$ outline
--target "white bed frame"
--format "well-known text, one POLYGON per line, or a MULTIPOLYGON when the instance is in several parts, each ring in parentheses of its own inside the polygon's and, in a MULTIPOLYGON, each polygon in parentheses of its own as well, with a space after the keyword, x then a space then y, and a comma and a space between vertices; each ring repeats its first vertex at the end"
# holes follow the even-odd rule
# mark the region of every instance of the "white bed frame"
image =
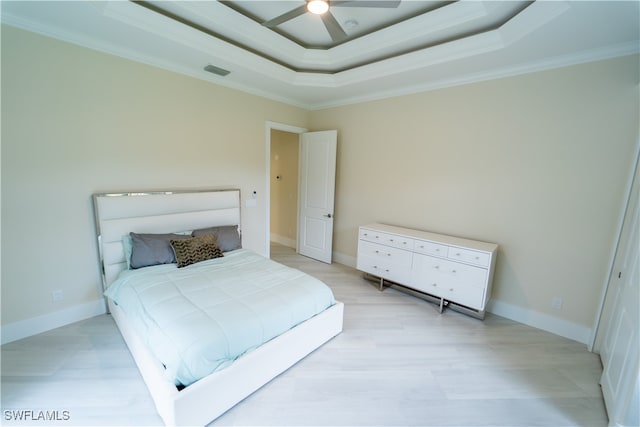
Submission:
MULTIPOLYGON (((343 315, 343 304, 338 302, 330 308, 241 357, 230 366, 214 373, 179 391, 172 382, 164 377, 162 364, 151 354, 136 333, 130 326, 126 316, 119 307, 108 300, 108 307, 136 363, 154 401, 156 408, 166 425, 206 425, 342 331, 343 315)), ((100 261, 105 290, 127 266, 121 237, 132 231, 139 233, 163 233, 178 232, 213 226, 240 225, 240 190, 233 189, 178 192, 109 193, 93 195, 100 261)))

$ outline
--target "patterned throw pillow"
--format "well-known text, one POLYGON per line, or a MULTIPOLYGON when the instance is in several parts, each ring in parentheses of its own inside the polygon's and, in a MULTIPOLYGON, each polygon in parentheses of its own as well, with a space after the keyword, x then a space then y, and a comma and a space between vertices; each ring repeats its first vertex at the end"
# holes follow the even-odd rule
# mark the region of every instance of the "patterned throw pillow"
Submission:
POLYGON ((201 236, 183 240, 170 240, 176 259, 178 269, 195 263, 214 258, 223 257, 223 253, 217 244, 215 235, 211 234, 206 234, 201 236))

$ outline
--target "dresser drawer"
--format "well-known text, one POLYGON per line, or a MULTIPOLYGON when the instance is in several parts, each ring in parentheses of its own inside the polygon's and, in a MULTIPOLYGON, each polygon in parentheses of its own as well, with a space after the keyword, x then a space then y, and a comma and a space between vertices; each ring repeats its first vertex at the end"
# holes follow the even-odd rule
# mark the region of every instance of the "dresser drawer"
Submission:
POLYGON ((408 250, 412 250, 414 244, 413 239, 404 237, 403 236, 385 233, 369 229, 359 229, 359 239, 370 242, 382 244, 408 250))
POLYGON ((489 253, 476 251, 455 247, 449 247, 448 254, 448 258, 454 260, 484 266, 489 266, 490 257, 489 253))
POLYGON ((443 286, 448 286, 456 284, 461 284, 465 286, 480 288, 484 288, 486 283, 487 275, 487 270, 483 268, 454 262, 448 260, 420 254, 415 254, 413 259, 412 276, 411 284, 416 285, 426 282, 430 285, 435 282, 439 283, 443 286))
POLYGON ((387 240, 391 246, 402 249, 410 251, 413 249, 414 244, 414 240, 403 236, 394 235, 390 235, 387 240))
POLYGON ((406 267, 399 266, 382 262, 381 260, 368 257, 358 257, 357 264, 357 269, 370 274, 374 276, 381 277, 388 280, 399 283, 406 283, 410 272, 406 267))
POLYGON ((437 281, 433 280, 427 282, 421 281, 423 282, 417 282, 411 285, 410 287, 417 290, 439 298, 444 298, 445 291, 445 287, 437 281))
POLYGON ((483 288, 470 287, 461 285, 453 286, 446 287, 441 294, 441 297, 447 300, 473 309, 484 310, 484 301, 485 289, 483 288))
POLYGON ((448 283, 459 283, 469 287, 484 288, 487 280, 487 270, 483 268, 462 264, 458 264, 449 262, 444 271, 447 276, 448 283))
POLYGON ((447 257, 448 251, 448 246, 432 242, 420 240, 414 240, 414 251, 421 253, 443 257, 447 257))
POLYGON ((386 244, 390 245, 389 239, 393 236, 391 235, 373 230, 367 229, 360 229, 359 234, 359 239, 362 240, 375 243, 386 244))
POLYGON ((412 287, 417 290, 445 300, 478 310, 484 310, 484 303, 485 289, 481 287, 466 286, 462 284, 448 283, 444 280, 436 279, 416 284, 412 287))
POLYGON ((378 263, 382 263, 385 265, 393 265, 402 268, 411 269, 413 253, 396 248, 361 240, 358 246, 358 258, 365 257, 377 260, 378 263))

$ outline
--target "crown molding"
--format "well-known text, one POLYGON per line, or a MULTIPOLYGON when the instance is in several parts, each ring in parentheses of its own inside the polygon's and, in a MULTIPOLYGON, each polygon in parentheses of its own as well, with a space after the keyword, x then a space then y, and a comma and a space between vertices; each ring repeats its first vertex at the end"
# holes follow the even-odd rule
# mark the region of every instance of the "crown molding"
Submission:
MULTIPOLYGON (((237 81, 213 75, 202 70, 205 64, 189 64, 168 59, 168 55, 156 56, 140 52, 132 48, 82 34, 20 18, 3 10, 1 18, 3 23, 49 37, 187 76, 308 110, 317 110, 405 95, 529 73, 639 53, 640 48, 635 41, 496 68, 489 71, 471 72, 416 84, 408 83, 395 89, 370 90, 363 96, 343 95, 328 102, 323 101, 313 102, 310 94, 298 97, 277 88, 294 87, 303 90, 334 88, 338 89, 366 82, 372 87, 376 79, 390 79, 407 71, 426 70, 433 66, 490 52, 494 52, 512 45, 544 24, 568 10, 570 2, 559 1, 543 7, 534 3, 509 22, 498 29, 475 36, 453 41, 372 64, 333 74, 303 73, 294 71, 248 52, 241 52, 232 45, 212 37, 203 38, 199 31, 164 17, 159 26, 151 25, 144 30, 155 36, 179 40, 202 53, 215 51, 217 56, 228 57, 225 61, 212 58, 212 64, 232 69, 235 74, 242 75, 243 71, 267 70, 265 83, 260 86, 251 86, 248 75, 237 81), (164 28, 164 35, 158 27, 164 28)), ((97 9, 103 14, 113 15, 124 11, 114 2, 108 2, 97 9)), ((137 12, 147 17, 149 11, 138 7, 137 12)), ((121 20, 132 19, 121 16, 121 20)))
POLYGON ((398 89, 383 91, 373 94, 342 99, 335 102, 310 104, 305 107, 311 110, 318 110, 374 101, 401 96, 409 95, 486 81, 495 80, 577 65, 628 56, 640 55, 640 46, 634 42, 628 42, 593 50, 585 51, 575 54, 563 55, 552 58, 520 64, 515 66, 504 67, 485 72, 473 73, 457 77, 442 79, 419 85, 413 85, 398 89))

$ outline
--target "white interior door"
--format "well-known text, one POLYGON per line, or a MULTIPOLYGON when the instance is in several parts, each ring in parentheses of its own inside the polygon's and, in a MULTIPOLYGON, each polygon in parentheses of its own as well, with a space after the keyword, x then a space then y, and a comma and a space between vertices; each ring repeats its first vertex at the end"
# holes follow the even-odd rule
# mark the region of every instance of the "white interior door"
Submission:
POLYGON ((298 225, 298 250, 300 254, 328 263, 332 262, 332 246, 334 211, 337 130, 313 132, 301 134, 300 157, 300 187, 298 225))
POLYGON ((602 318, 599 325, 597 341, 603 366, 601 386, 611 426, 640 426, 640 339, 640 312, 639 308, 640 296, 640 202, 638 194, 640 188, 638 170, 634 179, 613 268, 606 296, 602 318))

